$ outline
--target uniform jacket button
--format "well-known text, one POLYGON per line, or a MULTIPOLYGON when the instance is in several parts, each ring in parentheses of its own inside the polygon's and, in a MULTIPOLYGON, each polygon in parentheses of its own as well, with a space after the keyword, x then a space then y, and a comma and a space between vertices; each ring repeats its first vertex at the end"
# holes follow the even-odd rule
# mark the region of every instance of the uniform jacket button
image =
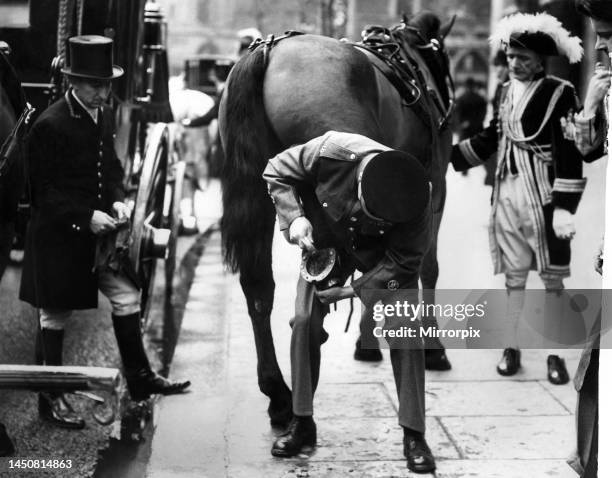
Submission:
POLYGON ((387 284, 387 288, 390 290, 397 290, 399 287, 399 282, 396 280, 389 280, 387 284))
POLYGON ((353 227, 349 227, 348 229, 351 233, 352 231, 353 233, 354 229, 353 227))
POLYGON ((355 154, 351 154, 350 157, 350 159, 355 159, 356 157, 356 155, 355 154))
POLYGON ((351 218, 350 216, 350 221, 352 222, 356 222, 357 220, 357 218, 353 216, 351 218))
POLYGON ((328 206, 327 202, 323 202, 322 205, 322 207, 327 207, 328 206))

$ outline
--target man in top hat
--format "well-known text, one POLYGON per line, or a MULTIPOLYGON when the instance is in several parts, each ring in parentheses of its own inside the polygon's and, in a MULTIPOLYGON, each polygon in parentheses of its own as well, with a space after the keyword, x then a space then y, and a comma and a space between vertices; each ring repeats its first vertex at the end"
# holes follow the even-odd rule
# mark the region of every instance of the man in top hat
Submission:
MULTIPOLYGON (((372 290, 395 291, 401 289, 417 291, 420 265, 431 239, 431 220, 430 187, 424 168, 414 157, 389 148, 361 135, 331 131, 306 143, 286 150, 270 160, 263 174, 275 205, 281 229, 289 241, 307 250, 335 247, 340 257, 339 286, 321 290, 301 277, 298 282, 295 315, 292 324, 291 355, 292 389, 294 418, 287 431, 275 441, 272 450, 273 456, 286 457, 297 455, 304 446, 314 446, 316 442, 316 427, 313 417, 313 397, 318 382, 320 363, 320 346, 327 338, 322 321, 329 310, 328 304, 358 295, 370 313, 378 298, 372 297, 372 290), (348 286, 341 287, 355 269, 364 273, 348 286)), ((404 429, 404 451, 409 469, 418 472, 429 472, 435 469, 434 458, 425 440, 424 352, 419 340, 408 347, 401 343, 391 344, 391 359, 399 400, 399 423, 404 429)))
MULTIPOLYGON (((575 233, 574 216, 587 180, 582 177, 582 157, 572 141, 562 134, 561 121, 569 112, 577 110, 575 90, 571 84, 555 77, 545 75, 544 62, 546 56, 563 55, 573 64, 581 60, 582 50, 579 39, 570 35, 555 18, 547 14, 516 14, 500 20, 490 39, 494 49, 504 48, 508 59, 510 79, 504 86, 494 118, 484 131, 454 146, 451 159, 456 170, 461 171, 481 164, 497 153, 497 164, 493 193, 489 233, 495 273, 504 273, 508 297, 506 320, 515 327, 513 337, 507 337, 510 347, 505 349, 496 369, 501 376, 515 375, 521 365, 516 328, 523 310, 527 277, 530 270, 537 270, 546 288, 546 301, 549 311, 558 306, 564 278, 570 275, 570 243, 575 233)), ((569 379, 564 360, 552 353, 547 359, 548 379, 553 384, 566 384, 569 379)))
MULTIPOLYGON (((37 361, 49 365, 61 365, 65 325, 73 310, 97 307, 98 289, 109 298, 112 306, 112 321, 131 397, 135 400, 143 400, 155 393, 168 394, 180 392, 189 386, 190 382, 171 382, 151 370, 143 345, 140 327, 140 292, 124 269, 96 264, 96 243, 128 221, 131 211, 124 202, 123 169, 114 149, 114 126, 112 109, 104 106, 111 92, 111 81, 123 75, 123 69, 113 64, 113 40, 100 36, 78 36, 69 39, 70 65, 62 70, 71 85, 63 97, 44 111, 32 126, 27 141, 32 197, 32 214, 27 232, 20 298, 39 309, 40 329, 37 340, 37 361)), ((61 393, 40 393, 39 398, 39 411, 42 417, 61 427, 82 429, 84 422, 61 393)))

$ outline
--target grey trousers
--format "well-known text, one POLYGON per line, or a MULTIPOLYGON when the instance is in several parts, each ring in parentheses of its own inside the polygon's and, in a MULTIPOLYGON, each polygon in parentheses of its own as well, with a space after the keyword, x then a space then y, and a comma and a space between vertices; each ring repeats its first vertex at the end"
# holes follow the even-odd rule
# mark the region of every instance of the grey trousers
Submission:
MULTIPOLYGON (((319 377, 320 363, 320 346, 326 335, 323 329, 324 318, 330 309, 316 298, 314 285, 308 283, 300 277, 298 282, 295 309, 295 316, 292 321, 292 332, 290 353, 291 359, 293 411, 296 416, 313 416, 313 400, 319 377)), ((425 382, 424 353, 422 348, 416 349, 391 349, 390 355, 399 402, 399 425, 424 433, 425 429, 425 382)))

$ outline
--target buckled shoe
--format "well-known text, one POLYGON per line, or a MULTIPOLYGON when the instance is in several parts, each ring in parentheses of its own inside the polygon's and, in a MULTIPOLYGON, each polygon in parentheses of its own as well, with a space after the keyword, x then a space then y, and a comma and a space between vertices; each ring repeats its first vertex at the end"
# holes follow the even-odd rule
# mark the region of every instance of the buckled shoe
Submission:
POLYGON ((502 358, 497 365, 497 371, 500 375, 505 376, 511 376, 517 373, 521 366, 521 354, 519 349, 511 348, 504 349, 502 358))
POLYGON ((561 385, 565 384, 569 382, 569 374, 568 374, 564 359, 563 359, 556 355, 549 355, 547 359, 547 367, 548 371, 547 374, 549 382, 556 385, 561 385))

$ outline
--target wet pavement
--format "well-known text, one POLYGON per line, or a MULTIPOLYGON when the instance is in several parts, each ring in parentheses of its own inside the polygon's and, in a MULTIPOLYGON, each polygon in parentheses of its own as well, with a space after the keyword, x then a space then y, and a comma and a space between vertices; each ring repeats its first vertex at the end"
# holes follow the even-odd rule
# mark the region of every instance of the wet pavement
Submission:
MULTIPOLYGON (((119 435, 116 427, 99 425, 91 416, 92 401, 71 395, 70 401, 86 420, 86 429, 77 431, 60 429, 40 419, 37 412, 36 393, 25 391, 0 390, 0 422, 4 423, 16 446, 16 456, 0 459, 0 477, 34 477, 83 478, 93 476, 108 478, 143 476, 150 452, 150 438, 155 428, 151 425, 145 432, 142 442, 118 442, 110 437, 119 435), (9 459, 71 460, 71 468, 44 471, 40 470, 10 469, 9 459)), ((153 367, 161 372, 168 369, 194 269, 208 236, 179 238, 177 254, 181 265, 174 277, 175 290, 171 300, 166 302, 164 294, 164 272, 161 263, 157 269, 155 297, 147 330, 147 349, 153 367)), ((63 356, 64 364, 121 367, 112 327, 108 301, 100 294, 99 309, 75 312, 67 328, 63 356)), ((0 282, 0 364, 32 364, 36 323, 36 310, 17 299, 21 272, 20 266, 10 266, 0 282)), ((196 204, 203 232, 210 227, 212 221, 202 209, 208 201, 205 193, 198 193, 196 204)), ((219 185, 213 181, 208 194, 219 197, 219 185)))
MULTIPOLYGON (((424 476, 409 474, 402 453, 402 434, 397 422, 397 401, 387 350, 381 364, 359 363, 352 358, 358 323, 354 318, 349 333, 343 333, 349 306, 344 304, 326 318, 325 326, 331 337, 322 349, 321 381, 315 399, 315 417, 318 427, 318 445, 313 454, 286 460, 270 456, 270 447, 279 430, 271 430, 266 412, 268 403, 257 387, 255 347, 246 305, 236 276, 227 273, 221 263, 220 233, 213 233, 196 270, 172 367, 173 375, 190 377, 194 383, 190 394, 160 399, 155 411, 155 430, 146 474, 148 478, 234 477, 399 477, 424 476)), ((574 411, 576 395, 572 385, 554 386, 546 382, 546 350, 524 350, 522 370, 513 378, 502 378, 494 371, 500 350, 450 350, 451 372, 427 372, 427 439, 437 459, 437 476, 447 478, 470 477, 493 478, 555 477, 562 478, 575 476, 565 461, 574 449, 574 411)), ((503 277, 493 277, 487 235, 490 188, 482 186, 484 171, 474 170, 466 178, 449 171, 447 207, 440 235, 440 288, 503 288, 503 277)), ((593 272, 592 260, 603 229, 603 178, 604 160, 584 167, 589 183, 576 217, 578 231, 573 246, 572 277, 566 281, 566 288, 600 288, 600 278, 593 272)), ((272 324, 277 354, 285 379, 289 381, 289 330, 288 321, 292 312, 299 261, 298 249, 287 244, 278 234, 274 244, 275 302, 272 324)), ((575 370, 580 351, 563 351, 571 375, 575 370)), ((529 287, 541 288, 537 274, 530 275, 529 287)))

